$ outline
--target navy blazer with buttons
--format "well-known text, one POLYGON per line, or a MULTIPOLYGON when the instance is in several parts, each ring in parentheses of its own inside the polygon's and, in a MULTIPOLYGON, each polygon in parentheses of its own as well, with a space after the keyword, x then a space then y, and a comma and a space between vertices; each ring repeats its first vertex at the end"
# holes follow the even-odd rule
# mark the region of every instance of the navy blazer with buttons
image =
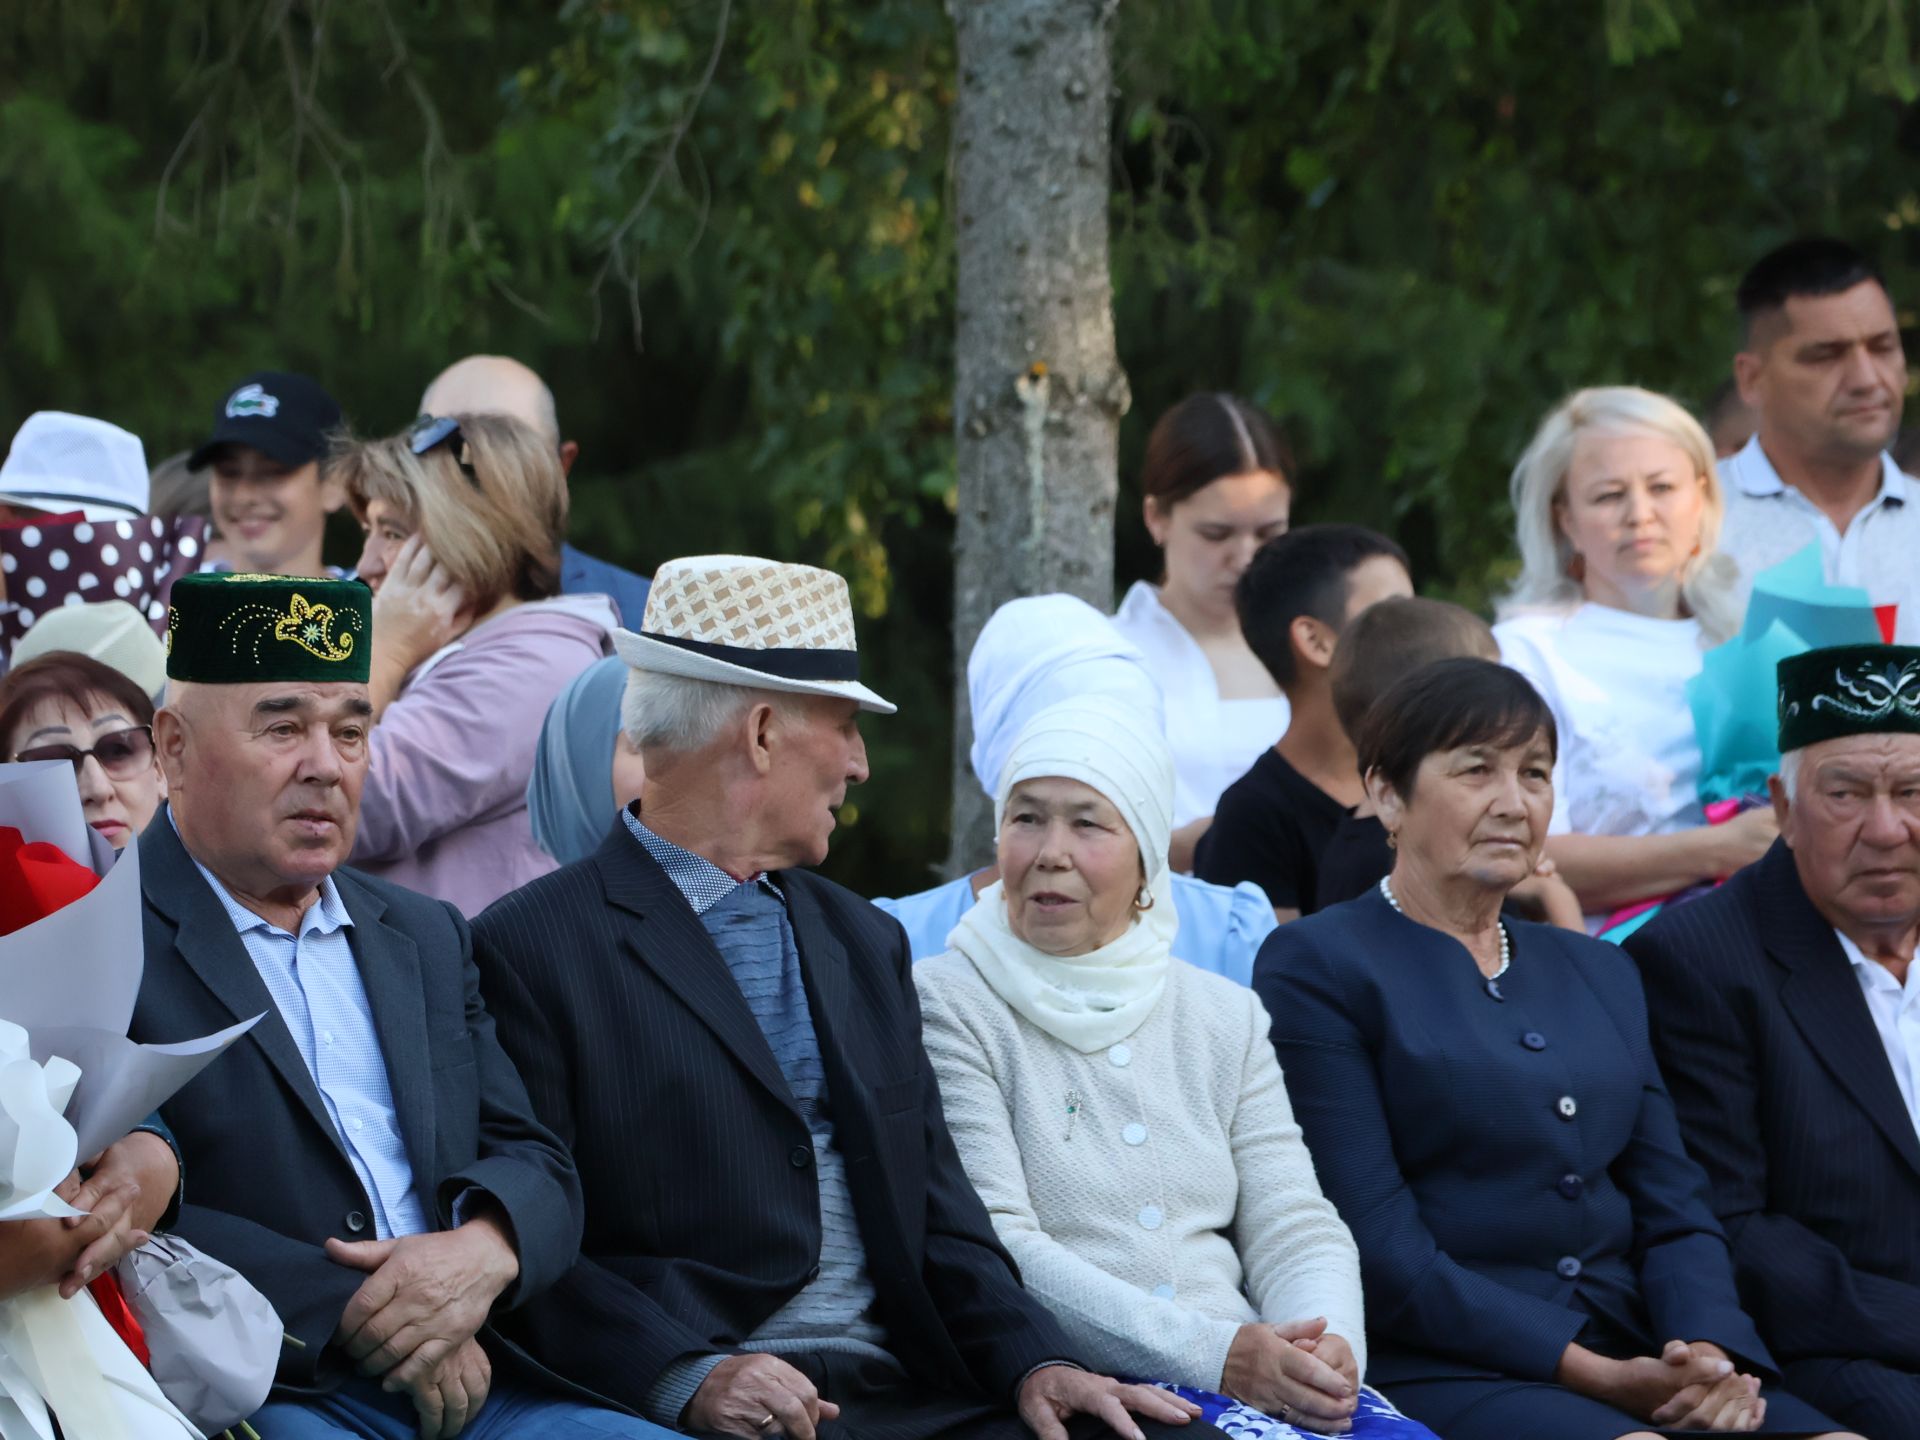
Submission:
MULTIPOLYGON (((539 1359, 574 1382, 641 1412, 657 1377, 676 1359, 735 1350, 817 1274, 822 1232, 810 1131, 734 976, 682 893, 619 818, 597 852, 501 898, 473 922, 488 1001, 540 1115, 575 1153, 588 1210, 580 1264, 558 1285, 513 1318, 513 1331, 539 1359)), ((889 1350, 921 1384, 1010 1403, 1027 1371, 1047 1360, 1072 1358, 1059 1324, 1024 1288, 957 1156, 925 1049, 909 948, 901 925, 865 900, 809 871, 788 869, 772 876, 785 897, 832 1101, 835 1129, 889 1350)))
POLYGON ((1872 1360, 1911 1372, 1920 1371, 1920 1143, 1856 975, 1831 926, 1807 896, 1788 846, 1780 842, 1718 890, 1664 913, 1632 937, 1626 949, 1638 960, 1654 1007, 1653 1030, 1687 1133, 1711 1180, 1714 1204, 1730 1236, 1742 1294, 1783 1363, 1821 1358, 1872 1360))
POLYGON ((1725 1239, 1708 1203, 1705 1175, 1684 1151, 1674 1110, 1652 1057, 1641 989, 1631 962, 1614 947, 1568 931, 1509 919, 1511 969, 1490 989, 1467 950, 1450 937, 1397 914, 1377 891, 1277 929, 1262 946, 1252 981, 1267 1009, 1290 1096, 1325 1190, 1352 1229, 1361 1255, 1371 1353, 1369 1377, 1383 1383, 1473 1374, 1550 1381, 1567 1344, 1596 1337, 1653 1354, 1670 1338, 1713 1341, 1755 1369, 1771 1372, 1772 1361, 1738 1302, 1725 1239))
MULTIPOLYGON (((260 1022, 161 1108, 183 1158, 185 1197, 175 1231, 240 1272, 271 1300, 294 1343, 283 1347, 277 1380, 282 1391, 327 1391, 353 1375, 352 1363, 331 1341, 344 1309, 366 1276, 327 1258, 325 1240, 372 1240, 371 1206, 305 1062, 228 915, 163 812, 138 842, 144 905, 145 969, 129 1035, 143 1043, 182 1042, 264 1013, 260 1022)), ((487 1193, 507 1213, 517 1244, 521 1273, 498 1303, 508 1309, 559 1278, 576 1256, 582 1220, 580 1187, 569 1155, 539 1121, 481 1003, 467 923, 452 906, 343 867, 331 877, 354 922, 349 934, 382 1050, 418 1197, 437 1228, 451 1225, 453 1202, 471 1188, 487 1193)), ((482 1340, 497 1367, 512 1348, 490 1333, 482 1340)), ((548 1379, 520 1355, 514 1373, 535 1381, 548 1379)))

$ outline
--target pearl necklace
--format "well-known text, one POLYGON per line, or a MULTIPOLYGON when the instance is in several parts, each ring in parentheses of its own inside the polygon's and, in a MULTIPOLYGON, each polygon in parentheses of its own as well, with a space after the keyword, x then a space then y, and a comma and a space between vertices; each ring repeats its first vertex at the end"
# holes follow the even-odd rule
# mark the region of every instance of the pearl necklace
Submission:
MULTIPOLYGON (((1487 978, 1487 989, 1497 999, 1502 998, 1495 983, 1508 972, 1511 961, 1511 950, 1509 937, 1504 923, 1498 923, 1498 930, 1500 945, 1500 963, 1493 975, 1487 978)), ((1384 899, 1397 914, 1405 913, 1390 885, 1388 877, 1382 877, 1378 888, 1384 899)))

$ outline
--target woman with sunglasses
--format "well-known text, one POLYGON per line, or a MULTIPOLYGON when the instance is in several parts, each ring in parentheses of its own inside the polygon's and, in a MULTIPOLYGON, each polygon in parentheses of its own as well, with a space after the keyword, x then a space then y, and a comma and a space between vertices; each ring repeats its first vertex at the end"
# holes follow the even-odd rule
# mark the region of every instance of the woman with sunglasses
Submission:
POLYGON ((453 904, 468 916, 557 865, 535 843, 525 797, 547 708, 569 681, 610 650, 616 614, 604 595, 559 595, 560 551, 567 518, 567 493, 558 455, 532 429, 504 415, 425 416, 408 433, 349 446, 334 462, 350 506, 367 534, 358 572, 374 591, 370 693, 377 715, 352 862, 366 870, 453 904))
POLYGON ((85 818, 115 849, 122 849, 143 831, 165 796, 165 786, 152 746, 153 703, 128 676, 79 652, 53 651, 18 666, 0 681, 0 739, 9 762, 60 760, 74 765, 85 818))

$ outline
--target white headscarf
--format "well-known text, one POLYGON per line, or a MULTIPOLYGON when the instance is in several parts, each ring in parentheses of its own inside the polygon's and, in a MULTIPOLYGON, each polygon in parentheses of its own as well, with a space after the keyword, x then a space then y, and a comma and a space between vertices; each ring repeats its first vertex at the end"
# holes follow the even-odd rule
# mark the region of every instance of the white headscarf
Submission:
POLYGON ((968 659, 967 676, 973 735, 970 760, 983 793, 995 796, 1010 752, 1025 723, 1044 708, 1071 698, 1108 694, 1122 700, 1158 732, 1164 732, 1164 699, 1142 653, 1121 635, 1108 617, 1084 601, 1062 593, 1015 599, 1000 607, 985 624, 968 659))
POLYGON ((1012 745, 1001 774, 996 797, 996 828, 1015 784, 1039 777, 1069 778, 1091 786, 1116 807, 1135 839, 1148 879, 1151 906, 1137 914, 1119 938, 1085 955, 1051 956, 1018 937, 1009 923, 1004 881, 988 887, 951 933, 949 943, 969 960, 1006 1004, 1048 1033, 1085 1053, 1105 1048, 1133 1033, 1151 1014, 1163 993, 1178 923, 1168 863, 1174 787, 1173 761, 1156 714, 1150 716, 1112 696, 1091 696, 1051 705, 1031 718, 1012 745))

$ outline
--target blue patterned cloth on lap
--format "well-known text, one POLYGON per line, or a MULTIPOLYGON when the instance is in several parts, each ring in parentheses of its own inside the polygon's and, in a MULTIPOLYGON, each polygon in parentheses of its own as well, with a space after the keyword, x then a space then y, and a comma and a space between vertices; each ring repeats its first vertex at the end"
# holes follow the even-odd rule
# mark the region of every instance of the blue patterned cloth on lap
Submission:
MULTIPOLYGON (((1201 1407, 1201 1419, 1234 1440, 1326 1440, 1320 1433, 1299 1428, 1219 1394, 1165 1382, 1144 1382, 1166 1390, 1201 1407)), ((1363 1385, 1351 1429, 1345 1433, 1359 1440, 1437 1440, 1432 1430, 1399 1412, 1378 1392, 1363 1385)))

